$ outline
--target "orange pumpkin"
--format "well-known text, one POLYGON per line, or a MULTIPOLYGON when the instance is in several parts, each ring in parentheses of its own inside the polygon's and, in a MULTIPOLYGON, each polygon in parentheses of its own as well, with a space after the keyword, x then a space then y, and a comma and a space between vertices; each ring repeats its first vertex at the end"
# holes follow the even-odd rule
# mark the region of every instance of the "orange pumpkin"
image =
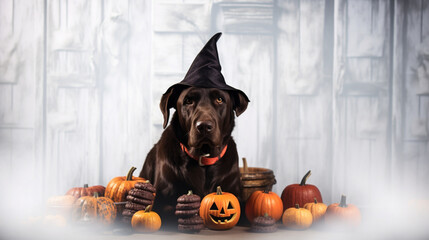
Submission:
POLYGON ((292 208, 288 208, 284 213, 282 219, 283 225, 288 228, 299 230, 303 230, 308 228, 312 225, 313 219, 312 215, 310 211, 304 208, 299 208, 299 204, 297 204, 292 208))
POLYGON ((266 212, 270 216, 277 222, 282 216, 283 210, 283 204, 281 199, 276 193, 266 190, 264 191, 254 191, 247 201, 245 207, 245 213, 247 218, 251 223, 257 216, 263 216, 266 212))
POLYGON ((95 192, 98 192, 99 196, 104 196, 105 188, 105 187, 101 185, 97 185, 89 187, 88 184, 84 184, 84 186, 83 187, 79 187, 71 188, 71 189, 67 191, 66 195, 70 195, 76 197, 74 198, 79 198, 83 196, 93 196, 95 192))
POLYGON ((160 216, 155 212, 151 211, 152 209, 152 205, 148 205, 144 210, 137 211, 133 216, 131 222, 132 227, 135 231, 140 232, 155 232, 159 230, 161 226, 162 222, 160 216))
POLYGON ((340 203, 334 203, 328 206, 327 210, 326 211, 325 220, 329 223, 333 223, 342 225, 355 226, 359 225, 361 220, 361 215, 360 211, 355 205, 351 204, 346 204, 346 196, 342 194, 340 203))
POLYGON ((114 203, 111 199, 104 197, 99 197, 97 192, 92 196, 84 196, 80 198, 75 202, 75 206, 73 212, 73 219, 77 221, 84 222, 98 222, 107 225, 109 225, 113 223, 116 217, 117 211, 116 207, 114 203))
MULTIPOLYGON (((129 191, 132 189, 137 182, 143 182, 147 181, 143 178, 139 177, 134 177, 132 176, 136 168, 132 166, 127 175, 128 176, 124 176, 116 177, 111 180, 106 187, 105 196, 111 199, 115 202, 125 202, 129 191)), ((121 213, 124 207, 122 205, 118 205, 118 212, 120 212, 121 213)))
POLYGON ((314 202, 312 203, 306 203, 304 206, 305 209, 309 210, 312 214, 313 218, 314 223, 315 222, 321 219, 325 215, 327 208, 327 206, 323 203, 319 203, 317 200, 317 198, 314 198, 314 202))
POLYGON ((232 193, 222 192, 220 185, 215 193, 211 193, 207 195, 202 199, 200 207, 200 215, 204 222, 204 225, 210 229, 221 230, 229 229, 233 227, 238 223, 240 216, 241 211, 239 202, 237 198, 232 193))

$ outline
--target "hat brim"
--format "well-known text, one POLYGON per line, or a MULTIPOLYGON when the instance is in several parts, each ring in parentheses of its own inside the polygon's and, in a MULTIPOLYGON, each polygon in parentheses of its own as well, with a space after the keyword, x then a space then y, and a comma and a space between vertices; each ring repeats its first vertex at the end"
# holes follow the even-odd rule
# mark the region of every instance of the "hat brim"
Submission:
POLYGON ((242 91, 226 84, 218 85, 210 84, 212 85, 207 85, 207 84, 199 86, 199 85, 190 84, 184 83, 181 82, 173 85, 168 88, 164 95, 170 93, 170 91, 174 91, 173 92, 169 99, 168 104, 168 108, 175 108, 176 110, 176 104, 179 97, 183 90, 184 90, 190 87, 205 88, 213 88, 223 90, 228 92, 232 97, 234 101, 234 103, 239 102, 239 98, 238 94, 240 94, 244 97, 247 102, 251 102, 250 101, 247 95, 242 91))

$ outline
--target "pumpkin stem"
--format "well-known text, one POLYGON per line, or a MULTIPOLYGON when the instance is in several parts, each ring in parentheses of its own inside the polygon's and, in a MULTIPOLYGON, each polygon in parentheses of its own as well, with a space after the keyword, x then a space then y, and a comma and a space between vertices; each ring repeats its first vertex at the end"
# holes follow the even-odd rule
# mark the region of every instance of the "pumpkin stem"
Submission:
POLYGON ((247 173, 248 171, 247 161, 246 158, 243 157, 242 159, 243 163, 243 169, 244 173, 247 173))
POLYGON ((317 198, 314 198, 314 203, 317 204, 318 202, 317 203, 317 198))
POLYGON ((299 209, 299 204, 295 204, 295 208, 298 209, 299 209))
POLYGON ((341 199, 339 206, 345 208, 347 207, 346 201, 346 197, 347 196, 343 195, 342 194, 341 199))
POLYGON ((192 190, 188 190, 188 195, 187 193, 188 196, 193 194, 193 191, 192 190))
POLYGON ((98 192, 94 192, 94 196, 93 194, 94 198, 98 198, 99 197, 99 193, 98 192))
POLYGON ((270 191, 267 189, 266 188, 263 192, 266 194, 269 194, 270 191))
POLYGON ((84 184, 84 188, 88 188, 88 184, 84 184))
POLYGON ((300 186, 304 186, 305 185, 307 180, 311 174, 311 170, 309 170, 304 176, 301 181, 300 186))
POLYGON ((131 167, 127 175, 126 180, 127 181, 131 181, 132 179, 133 174, 136 169, 135 167, 131 167))
POLYGON ((216 196, 217 195, 222 195, 223 194, 220 186, 217 186, 216 196))
POLYGON ((152 205, 148 205, 145 209, 145 211, 144 209, 145 213, 147 213, 151 211, 152 209, 152 205))

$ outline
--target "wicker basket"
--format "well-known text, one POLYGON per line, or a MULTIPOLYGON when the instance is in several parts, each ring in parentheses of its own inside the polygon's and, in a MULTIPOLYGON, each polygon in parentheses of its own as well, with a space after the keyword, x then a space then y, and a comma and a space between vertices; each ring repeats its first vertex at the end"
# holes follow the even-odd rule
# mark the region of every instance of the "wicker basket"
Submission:
POLYGON ((274 184, 276 184, 276 180, 273 171, 269 169, 263 168, 248 168, 246 158, 243 158, 243 166, 240 170, 241 181, 242 187, 242 192, 241 196, 243 201, 247 201, 247 200, 253 192, 259 190, 264 191, 262 190, 267 190, 271 191, 274 184))

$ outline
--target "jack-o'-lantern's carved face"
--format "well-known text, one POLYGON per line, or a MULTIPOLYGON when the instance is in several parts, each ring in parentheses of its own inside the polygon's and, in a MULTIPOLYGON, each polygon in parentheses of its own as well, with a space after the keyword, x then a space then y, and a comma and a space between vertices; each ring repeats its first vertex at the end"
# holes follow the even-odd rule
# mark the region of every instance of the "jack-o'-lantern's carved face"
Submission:
POLYGON ((217 202, 222 205, 219 208, 214 201, 210 209, 209 214, 212 221, 219 224, 225 224, 230 222, 234 220, 236 216, 237 211, 236 210, 233 206, 230 201, 219 201, 217 202))
POLYGON ((200 209, 200 215, 203 219, 205 224, 208 228, 215 229, 228 229, 234 227, 237 223, 240 217, 240 207, 238 199, 234 195, 230 193, 222 192, 219 186, 216 193, 212 193, 203 198, 200 209))

